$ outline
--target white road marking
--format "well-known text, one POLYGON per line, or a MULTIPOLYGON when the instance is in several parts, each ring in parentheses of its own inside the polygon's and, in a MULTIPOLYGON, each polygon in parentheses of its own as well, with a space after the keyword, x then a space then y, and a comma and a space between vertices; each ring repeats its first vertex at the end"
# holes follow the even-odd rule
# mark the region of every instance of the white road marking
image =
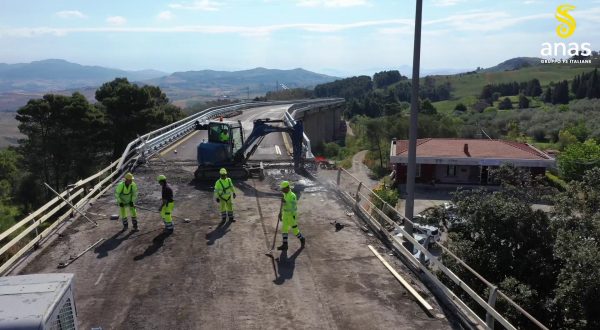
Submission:
POLYGON ((275 145, 275 152, 277 155, 281 155, 281 151, 278 145, 275 145))
POLYGON ((103 276, 103 272, 102 274, 101 272, 97 280, 94 285, 95 286, 99 283, 103 276))

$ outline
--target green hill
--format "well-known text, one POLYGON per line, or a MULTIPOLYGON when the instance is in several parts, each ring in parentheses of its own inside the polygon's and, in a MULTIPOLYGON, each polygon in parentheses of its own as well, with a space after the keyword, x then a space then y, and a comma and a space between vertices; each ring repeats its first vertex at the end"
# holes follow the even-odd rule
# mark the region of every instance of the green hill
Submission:
POLYGON ((564 64, 542 64, 534 66, 528 66, 517 70, 489 72, 485 70, 446 76, 435 76, 436 83, 440 84, 449 81, 452 87, 452 99, 447 101, 435 102, 434 105, 438 110, 443 112, 452 111, 458 103, 463 103, 467 105, 473 104, 485 85, 489 84, 493 84, 515 82, 525 82, 537 78, 540 82, 543 88, 547 87, 550 83, 565 80, 571 81, 577 75, 582 73, 591 71, 596 67, 600 66, 600 58, 595 58, 593 64, 576 64, 572 65, 564 64))

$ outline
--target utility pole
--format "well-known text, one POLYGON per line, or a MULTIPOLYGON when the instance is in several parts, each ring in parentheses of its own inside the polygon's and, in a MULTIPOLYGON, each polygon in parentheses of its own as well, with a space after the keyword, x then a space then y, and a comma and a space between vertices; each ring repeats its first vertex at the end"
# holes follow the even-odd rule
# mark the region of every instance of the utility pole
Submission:
POLYGON ((279 90, 279 83, 277 79, 276 84, 276 92, 280 91, 279 90))
MULTIPOLYGON (((411 113, 410 118, 409 139, 407 177, 407 195, 405 205, 405 217, 412 221, 414 210, 414 197, 416 170, 416 148, 418 124, 419 92, 420 59, 421 37, 422 9, 422 0, 416 0, 415 34, 414 39, 413 67, 412 78, 411 113)), ((411 236, 413 232, 413 227, 411 223, 405 223, 405 231, 411 236)), ((409 243, 410 252, 414 246, 409 243)))
POLYGON ((249 90, 249 86, 247 86, 247 100, 250 101, 249 90))

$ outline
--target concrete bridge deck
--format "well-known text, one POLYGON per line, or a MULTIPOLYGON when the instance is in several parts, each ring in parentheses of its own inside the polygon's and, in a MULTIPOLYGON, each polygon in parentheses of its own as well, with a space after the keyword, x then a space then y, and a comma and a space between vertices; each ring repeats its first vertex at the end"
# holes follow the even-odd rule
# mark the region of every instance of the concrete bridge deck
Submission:
MULTIPOLYGON (((192 181, 194 166, 172 165, 171 159, 186 159, 196 154, 180 150, 195 150, 196 138, 190 138, 179 146, 177 156, 170 150, 161 160, 138 168, 134 176, 140 190, 140 232, 122 232, 120 221, 110 221, 106 216, 95 216, 100 227, 94 227, 82 219, 77 220, 19 273, 69 272, 75 274, 75 292, 80 328, 100 327, 107 329, 264 329, 283 328, 306 329, 444 329, 456 327, 449 322, 435 300, 411 274, 404 274, 436 309, 433 317, 428 315, 370 251, 366 245, 382 246, 378 241, 361 230, 358 221, 335 196, 318 183, 278 170, 272 170, 264 181, 252 179, 235 183, 238 190, 235 206, 237 222, 220 226, 220 216, 212 195, 212 183, 199 184, 192 181), (291 234, 289 251, 282 254, 275 250, 275 259, 266 256, 274 236, 280 197, 277 187, 282 178, 291 179, 299 199, 299 227, 307 239, 307 246, 301 250, 298 242, 291 234), (163 226, 158 213, 141 209, 156 210, 160 204, 160 189, 154 178, 161 173, 166 175, 174 190, 176 203, 174 215, 192 220, 188 223, 175 219, 175 233, 169 236, 162 233, 163 226), (63 270, 55 266, 82 250, 100 238, 107 239, 63 270), (336 232, 332 221, 347 223, 346 228, 336 232)), ((99 214, 115 214, 117 210, 111 191, 97 201, 90 211, 99 214)), ((278 160, 274 145, 283 146, 280 135, 267 138, 258 156, 272 155, 278 160)), ((285 108, 268 107, 245 112, 239 119, 275 114, 285 108)), ((384 255, 401 272, 397 259, 384 255)), ((281 242, 281 235, 276 233, 277 243, 281 242)))

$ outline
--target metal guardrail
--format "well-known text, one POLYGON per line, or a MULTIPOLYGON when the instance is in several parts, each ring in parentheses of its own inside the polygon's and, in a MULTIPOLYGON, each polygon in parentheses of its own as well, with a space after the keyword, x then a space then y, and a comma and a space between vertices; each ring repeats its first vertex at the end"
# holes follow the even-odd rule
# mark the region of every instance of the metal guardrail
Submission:
POLYGON ((50 235, 62 223, 67 219, 74 218, 75 214, 68 204, 74 205, 77 209, 85 212, 89 203, 94 201, 105 192, 127 171, 131 170, 138 164, 142 163, 163 149, 182 138, 194 130, 196 121, 203 121, 237 111, 250 108, 270 105, 291 104, 290 100, 276 102, 252 102, 221 106, 207 109, 176 122, 141 136, 129 143, 120 158, 99 172, 68 187, 68 189, 5 231, 0 234, 0 259, 2 263, 0 267, 0 275, 4 275, 27 253, 39 245, 42 240, 50 235), (47 228, 47 222, 54 220, 47 228))
POLYGON ((391 245, 395 252, 402 255, 432 283, 451 301, 457 305, 479 326, 492 330, 496 321, 507 329, 517 329, 508 320, 495 309, 495 305, 497 297, 504 299, 507 303, 541 329, 549 329, 537 320, 505 294, 470 267, 466 263, 440 243, 434 242, 460 265, 485 284, 489 291, 488 301, 486 301, 451 270, 439 259, 430 253, 427 247, 422 245, 398 225, 397 219, 413 223, 381 198, 350 173, 340 168, 335 182, 330 181, 326 182, 333 190, 338 192, 344 201, 351 205, 356 213, 369 225, 370 229, 391 245), (486 312, 485 321, 464 302, 433 273, 425 264, 425 257, 469 297, 486 312), (393 233, 401 233, 403 239, 407 240, 421 253, 420 261, 404 246, 404 242, 393 233))
MULTIPOLYGON (((344 103, 345 101, 344 99, 336 98, 330 99, 321 99, 302 102, 296 103, 292 106, 285 112, 284 119, 285 122, 288 127, 293 127, 296 122, 295 117, 297 113, 308 111, 319 107, 328 106, 344 103)), ((313 159, 314 157, 311 150, 311 144, 310 140, 307 135, 303 132, 303 150, 305 154, 305 158, 309 159, 313 159)))

